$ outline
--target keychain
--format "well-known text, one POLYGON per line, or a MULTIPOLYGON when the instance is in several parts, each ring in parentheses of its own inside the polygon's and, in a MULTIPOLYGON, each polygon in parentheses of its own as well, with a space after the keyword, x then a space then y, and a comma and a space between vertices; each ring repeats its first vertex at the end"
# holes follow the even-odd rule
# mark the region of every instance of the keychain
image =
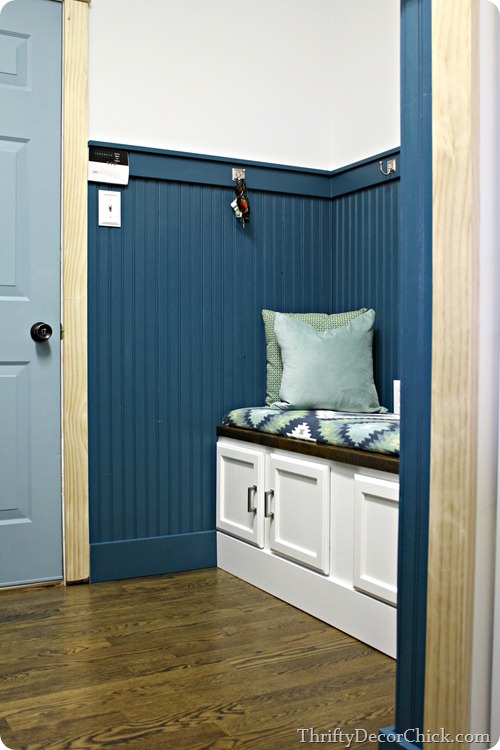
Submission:
POLYGON ((243 228, 250 220, 250 205, 247 192, 245 180, 241 178, 237 180, 235 189, 236 199, 231 204, 237 218, 241 219, 243 228))

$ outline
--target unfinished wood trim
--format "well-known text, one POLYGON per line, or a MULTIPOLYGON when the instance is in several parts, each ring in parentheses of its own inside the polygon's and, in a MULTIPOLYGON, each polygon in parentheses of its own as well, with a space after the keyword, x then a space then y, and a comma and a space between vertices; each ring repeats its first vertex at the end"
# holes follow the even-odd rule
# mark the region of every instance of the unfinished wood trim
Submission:
POLYGON ((478 290, 479 265, 477 145, 478 95, 477 66, 478 6, 476 0, 432 0, 433 141, 433 325, 430 498, 425 705, 425 731, 438 732, 443 729, 452 735, 470 732, 473 593, 475 550, 476 482, 477 446, 478 290))
POLYGON ((87 192, 88 130, 88 4, 79 0, 65 0, 63 8, 64 17, 63 110, 63 324, 64 328, 63 347, 63 412, 65 579, 68 583, 89 579, 88 482, 87 352, 87 192))

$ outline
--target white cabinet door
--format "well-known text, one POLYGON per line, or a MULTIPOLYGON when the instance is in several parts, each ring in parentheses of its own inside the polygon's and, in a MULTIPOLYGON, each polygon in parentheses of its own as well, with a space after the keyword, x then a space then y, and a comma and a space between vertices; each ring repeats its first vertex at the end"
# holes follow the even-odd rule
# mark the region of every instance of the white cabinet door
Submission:
POLYGON ((238 537, 259 547, 264 547, 264 526, 263 507, 266 451, 257 447, 242 447, 221 442, 217 443, 217 528, 238 537))
POLYGON ((294 458, 290 458, 271 452, 269 463, 269 474, 266 489, 271 490, 266 497, 266 515, 271 516, 270 535, 270 546, 271 550, 325 574, 329 573, 329 539, 330 467, 325 464, 294 458))
POLYGON ((397 601, 398 516, 399 483, 367 476, 355 475, 354 550, 354 584, 355 588, 389 603, 395 605, 397 601))

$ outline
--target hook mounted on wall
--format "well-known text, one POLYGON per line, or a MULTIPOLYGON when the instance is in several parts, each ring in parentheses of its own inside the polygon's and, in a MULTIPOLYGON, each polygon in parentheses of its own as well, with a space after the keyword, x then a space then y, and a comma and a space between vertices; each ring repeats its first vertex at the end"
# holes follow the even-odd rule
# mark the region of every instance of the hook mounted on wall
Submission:
POLYGON ((383 160, 379 160, 379 168, 381 173, 385 176, 387 176, 391 174, 396 172, 396 160, 394 157, 393 159, 389 159, 387 162, 387 169, 388 170, 384 171, 383 166, 383 160))

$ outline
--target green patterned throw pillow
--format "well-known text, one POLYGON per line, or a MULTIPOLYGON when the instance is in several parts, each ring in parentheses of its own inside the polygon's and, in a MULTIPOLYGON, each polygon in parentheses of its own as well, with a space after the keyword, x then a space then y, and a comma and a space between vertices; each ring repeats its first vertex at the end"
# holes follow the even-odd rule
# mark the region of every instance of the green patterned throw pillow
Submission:
MULTIPOLYGON (((266 405, 270 406, 274 402, 278 401, 283 369, 280 348, 274 331, 274 327, 276 311, 264 309, 262 313, 264 324, 266 344, 266 357, 267 361, 266 372, 267 379, 266 396, 266 405)), ((319 313, 282 313, 288 316, 305 322, 320 332, 344 326, 359 315, 366 312, 366 307, 358 310, 333 314, 319 313)))

